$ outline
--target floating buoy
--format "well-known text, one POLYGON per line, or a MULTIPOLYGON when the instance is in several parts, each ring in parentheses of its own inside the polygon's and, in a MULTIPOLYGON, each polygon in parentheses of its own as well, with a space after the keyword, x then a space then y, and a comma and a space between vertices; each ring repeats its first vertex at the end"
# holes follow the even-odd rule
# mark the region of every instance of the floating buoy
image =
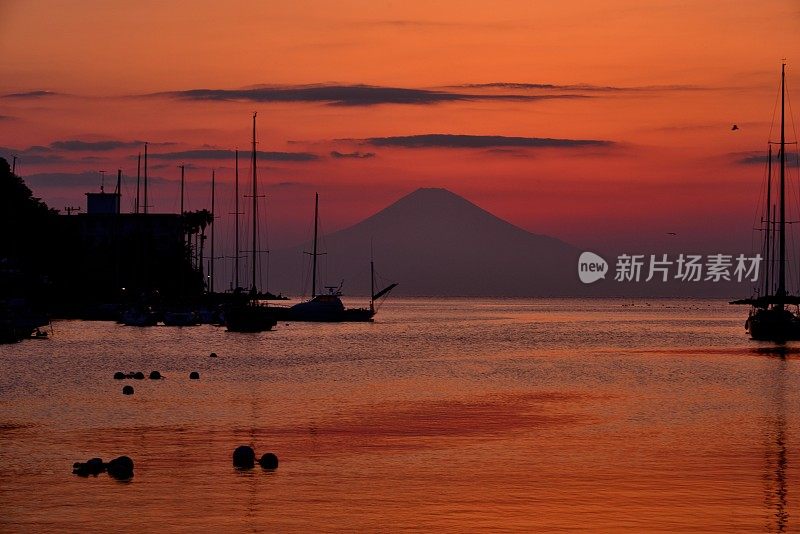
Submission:
POLYGON ((83 477, 89 477, 89 471, 86 463, 78 462, 73 463, 73 474, 83 477))
POLYGON ((112 377, 116 380, 122 380, 126 378, 126 376, 123 372, 119 372, 119 371, 114 373, 114 377, 112 377))
POLYGON ((95 475, 95 476, 105 471, 106 467, 101 458, 92 458, 87 461, 85 465, 90 475, 95 475))
POLYGON ((136 372, 133 377, 134 379, 139 380, 143 380, 144 378, 144 373, 142 372, 136 372))
POLYGON ((236 448, 233 453, 233 466, 240 469, 249 469, 254 467, 255 457, 255 452, 251 447, 242 445, 236 448))
POLYGON ((134 393, 134 389, 132 386, 128 385, 127 385, 123 387, 122 392, 125 395, 131 395, 134 393))
POLYGON ((149 378, 152 380, 157 380, 162 378, 162 377, 159 371, 155 370, 154 370, 150 372, 149 378))
POLYGON ((92 458, 85 462, 75 462, 73 465, 73 473, 83 477, 87 477, 90 475, 96 476, 105 471, 107 466, 105 465, 101 458, 92 458))
POLYGON ((196 371, 194 371, 190 373, 189 378, 193 380, 198 380, 200 377, 199 373, 196 371))
POLYGON ((217 357, 217 354, 215 352, 211 352, 210 355, 210 357, 215 358, 217 357))
POLYGON ((269 452, 262 455, 259 462, 262 468, 272 470, 277 469, 278 465, 278 457, 273 453, 269 452))
POLYGON ((112 460, 107 464, 107 468, 109 475, 118 480, 126 480, 133 477, 134 464, 132 459, 126 456, 121 456, 112 460))

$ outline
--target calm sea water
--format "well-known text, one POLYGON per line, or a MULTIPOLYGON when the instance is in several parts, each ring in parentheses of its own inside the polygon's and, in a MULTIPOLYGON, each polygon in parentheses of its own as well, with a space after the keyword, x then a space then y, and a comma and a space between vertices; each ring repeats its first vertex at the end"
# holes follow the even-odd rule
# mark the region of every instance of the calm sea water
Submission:
POLYGON ((747 339, 743 327, 745 310, 716 301, 389 299, 373 324, 283 324, 264 334, 235 334, 213 327, 136 329, 105 322, 56 322, 52 339, 0 347, 0 531, 102 532, 117 531, 473 531, 800 532, 800 420, 800 346, 776 347, 747 339), (71 474, 72 463, 97 456, 107 459, 126 453, 137 465, 131 482, 116 482, 106 475, 85 479, 71 474), (235 471, 230 453, 239 444, 252 444, 258 454, 274 451, 282 461, 277 471, 235 471), (114 381, 113 372, 158 369, 166 378, 160 381, 114 381), (120 394, 124 383, 136 387, 133 397, 120 394), (193 370, 201 372, 201 381, 187 380, 193 370))

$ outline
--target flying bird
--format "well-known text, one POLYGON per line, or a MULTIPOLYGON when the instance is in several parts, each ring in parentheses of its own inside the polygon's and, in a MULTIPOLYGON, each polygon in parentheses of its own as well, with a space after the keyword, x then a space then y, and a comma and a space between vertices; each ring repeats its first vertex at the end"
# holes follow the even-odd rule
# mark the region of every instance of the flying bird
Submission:
POLYGON ((730 129, 733 131, 739 130, 739 128, 737 124, 733 124, 732 128, 730 129))
POLYGON ((667 232, 667 235, 675 236, 678 235, 674 232, 667 232))

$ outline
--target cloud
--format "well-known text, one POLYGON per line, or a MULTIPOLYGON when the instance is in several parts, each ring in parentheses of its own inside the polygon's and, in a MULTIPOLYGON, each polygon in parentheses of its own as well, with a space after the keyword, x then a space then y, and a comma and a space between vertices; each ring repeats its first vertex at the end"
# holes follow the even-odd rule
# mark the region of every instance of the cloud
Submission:
POLYGON ((337 106, 368 106, 384 104, 427 105, 448 102, 487 100, 533 101, 547 99, 572 98, 589 98, 584 95, 567 94, 539 95, 499 94, 466 94, 442 90, 387 87, 364 85, 308 85, 300 86, 267 87, 263 86, 239 89, 196 89, 159 93, 150 96, 165 96, 182 100, 215 101, 286 102, 314 102, 337 106))
POLYGON ((407 136, 376 137, 364 139, 359 141, 373 146, 415 148, 557 148, 610 147, 615 146, 614 142, 603 140, 566 139, 529 137, 517 137, 493 135, 434 134, 422 134, 407 136))
POLYGON ((79 173, 40 173, 28 175, 24 177, 25 182, 31 187, 85 187, 89 188, 99 186, 101 178, 97 171, 79 173))
POLYGON ((454 88, 471 89, 501 89, 524 90, 540 90, 575 91, 595 93, 601 92, 605 93, 624 92, 649 92, 672 91, 697 91, 708 90, 708 88, 694 85, 664 85, 642 86, 610 86, 587 84, 565 84, 498 82, 489 82, 491 83, 468 84, 450 86, 454 88))
MULTIPOLYGON (((24 176, 25 182, 32 188, 51 188, 55 187, 62 188, 86 188, 92 190, 99 188, 102 178, 98 171, 88 171, 79 173, 65 173, 61 172, 45 173, 38 173, 24 176)), ((151 176, 147 178, 149 184, 154 185, 175 183, 179 180, 172 180, 151 176)), ((106 173, 105 179, 107 191, 109 186, 113 187, 116 182, 116 174, 106 173)), ((135 176, 123 175, 123 182, 135 185, 135 176)))
POLYGON ((0 121, 7 121, 16 120, 16 117, 5 115, 0 115, 0 121))
POLYGON ((524 28, 528 26, 512 21, 482 22, 465 22, 433 20, 390 19, 392 20, 372 20, 359 22, 361 25, 374 26, 383 26, 404 29, 421 29, 446 28, 465 29, 486 28, 503 29, 524 28))
POLYGON ((38 98, 50 96, 56 96, 60 94, 55 92, 39 90, 25 92, 13 93, 2 95, 2 98, 16 98, 20 99, 33 98, 38 98))
MULTIPOLYGON (((209 160, 234 159, 234 151, 221 149, 198 149, 192 150, 157 153, 152 153, 148 154, 149 158, 181 161, 182 160, 209 160)), ((315 161, 319 159, 318 155, 306 152, 281 152, 259 151, 258 154, 259 159, 274 161, 301 162, 315 161)))
POLYGON ((337 151, 331 151, 330 153, 331 157, 339 159, 340 158, 344 158, 363 159, 372 158, 376 156, 376 154, 372 152, 361 152, 357 151, 349 153, 344 153, 337 151))
POLYGON ((142 147, 145 141, 120 141, 116 140, 96 141, 65 140, 63 141, 55 141, 49 144, 50 147, 57 150, 74 151, 108 151, 121 148, 142 147))
POLYGON ((62 156, 55 154, 51 154, 49 150, 45 147, 33 147, 23 150, 19 150, 6 147, 0 147, 0 155, 10 162, 12 161, 12 155, 17 155, 17 165, 26 164, 45 164, 62 163, 66 161, 62 156))
MULTIPOLYGON (((759 152, 748 152, 746 153, 736 153, 732 154, 736 159, 736 164, 747 165, 766 165, 769 158, 768 154, 764 154, 759 152)), ((787 151, 786 156, 786 165, 797 166, 799 161, 797 152, 791 152, 787 151)), ((777 164, 779 161, 779 157, 776 150, 775 150, 772 157, 772 161, 777 164)))

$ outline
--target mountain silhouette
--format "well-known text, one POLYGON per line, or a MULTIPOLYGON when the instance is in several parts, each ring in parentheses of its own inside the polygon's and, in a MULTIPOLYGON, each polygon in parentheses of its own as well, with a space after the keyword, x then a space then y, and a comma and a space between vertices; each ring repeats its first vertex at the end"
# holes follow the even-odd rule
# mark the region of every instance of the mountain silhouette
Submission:
MULTIPOLYGON (((320 237, 320 251, 327 253, 319 259, 318 294, 323 285, 338 285, 343 279, 345 295, 368 295, 370 286, 369 271, 370 251, 372 247, 377 273, 384 279, 376 282, 377 290, 390 281, 400 282, 396 293, 406 295, 477 296, 539 296, 576 294, 579 284, 576 273, 578 249, 558 239, 529 232, 497 217, 462 197, 442 188, 423 188, 410 193, 379 212, 348 228, 320 237)), ((289 294, 310 294, 310 257, 302 252, 311 250, 311 242, 301 246, 274 251, 270 255, 270 286, 289 294)), ((323 197, 319 210, 324 218, 325 205, 323 197)))

